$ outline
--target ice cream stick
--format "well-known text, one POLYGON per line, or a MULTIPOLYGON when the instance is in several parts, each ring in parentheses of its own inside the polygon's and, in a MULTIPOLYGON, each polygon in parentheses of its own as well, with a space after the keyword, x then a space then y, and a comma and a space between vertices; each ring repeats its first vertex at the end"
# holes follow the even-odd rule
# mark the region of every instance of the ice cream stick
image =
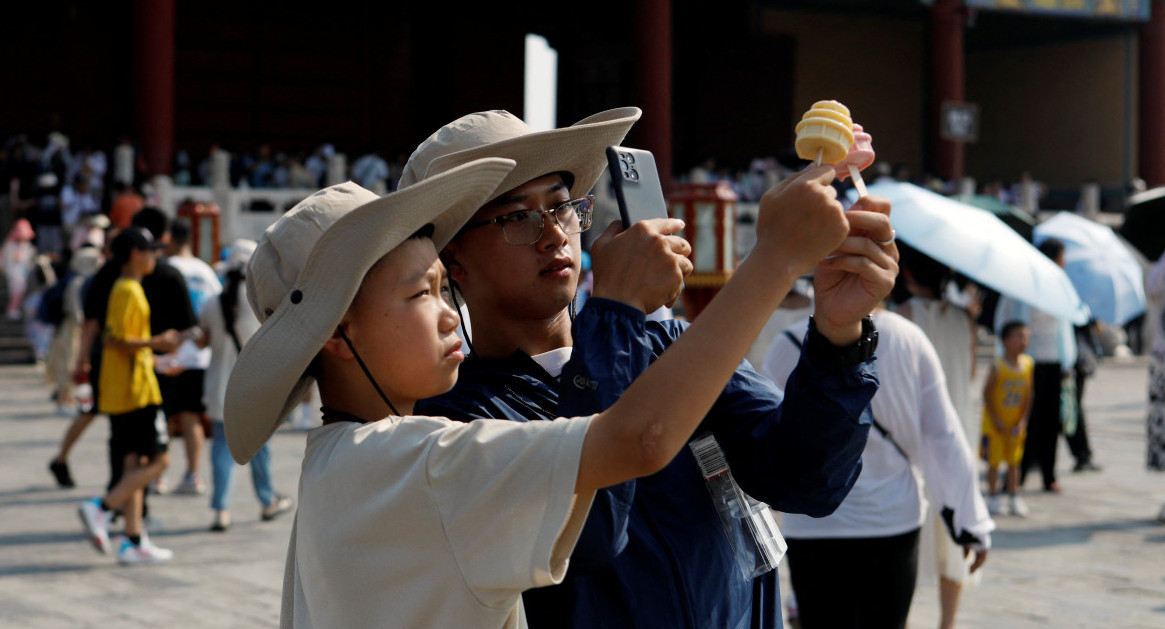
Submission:
POLYGON ((867 190, 859 170, 854 164, 848 164, 848 170, 853 182, 854 186, 858 192, 859 198, 867 195, 867 190))

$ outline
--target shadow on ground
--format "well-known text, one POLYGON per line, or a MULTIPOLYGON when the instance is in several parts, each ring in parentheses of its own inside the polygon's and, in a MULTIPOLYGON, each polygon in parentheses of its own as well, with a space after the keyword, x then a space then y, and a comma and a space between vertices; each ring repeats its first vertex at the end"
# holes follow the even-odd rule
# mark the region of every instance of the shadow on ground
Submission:
MULTIPOLYGON (((1123 520, 1057 527, 1052 527, 1020 531, 992 531, 992 545, 994 549, 1026 549, 1088 543, 1096 533, 1131 531, 1143 528, 1157 529, 1163 526, 1153 518, 1123 520)), ((1165 536, 1149 536, 1146 541, 1165 542, 1165 536)))

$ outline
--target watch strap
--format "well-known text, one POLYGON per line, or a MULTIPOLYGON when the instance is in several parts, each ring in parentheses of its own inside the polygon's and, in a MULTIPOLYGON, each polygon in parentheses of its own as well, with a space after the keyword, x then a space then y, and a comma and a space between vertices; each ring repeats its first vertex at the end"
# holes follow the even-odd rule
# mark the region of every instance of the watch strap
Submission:
POLYGON ((810 316, 806 345, 812 360, 824 364, 843 366, 850 366, 859 364, 867 361, 874 356, 878 340, 878 332, 875 327, 872 315, 868 315, 861 320, 862 330, 861 337, 853 343, 840 347, 833 344, 817 330, 814 317, 810 316))

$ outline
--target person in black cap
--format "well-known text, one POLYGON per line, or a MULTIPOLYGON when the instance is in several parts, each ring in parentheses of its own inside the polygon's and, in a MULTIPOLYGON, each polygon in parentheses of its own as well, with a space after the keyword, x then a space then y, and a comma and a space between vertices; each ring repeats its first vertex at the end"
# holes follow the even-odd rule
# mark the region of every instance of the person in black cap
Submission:
POLYGON ((142 504, 145 487, 163 471, 168 463, 167 434, 156 420, 161 396, 154 370, 152 349, 172 345, 177 332, 171 329, 155 336, 150 329, 150 306, 141 285, 141 279, 154 271, 157 251, 162 247, 144 227, 130 227, 118 234, 111 244, 114 265, 120 266, 121 274, 110 293, 102 339, 103 346, 98 411, 109 415, 111 420, 110 450, 124 453, 124 472, 115 486, 104 496, 85 500, 78 508, 80 517, 94 546, 103 554, 110 552, 109 526, 114 509, 120 509, 125 517, 125 537, 119 542, 118 561, 126 564, 153 563, 172 559, 172 552, 150 544, 142 527, 142 504))
MULTIPOLYGON (((121 264, 110 258, 86 284, 81 341, 73 377, 76 382, 88 382, 92 385, 94 403, 92 409, 81 409, 64 436, 57 456, 50 461, 49 468, 61 488, 74 486, 67 462, 69 453, 96 415, 96 408, 100 406, 100 370, 103 346, 99 339, 105 323, 110 294, 121 273, 121 264)), ((142 278, 141 283, 149 305, 150 329, 155 330, 188 330, 198 324, 184 278, 181 273, 163 258, 157 258, 153 272, 142 278)), ((159 209, 147 206, 132 217, 132 226, 143 228, 160 244, 168 240, 169 218, 159 209)), ((121 478, 124 453, 110 451, 110 478, 106 488, 112 489, 121 478)), ((175 335, 173 345, 159 343, 154 352, 162 354, 176 350, 182 339, 175 335)), ((165 389, 165 377, 160 377, 159 388, 165 389)), ((148 514, 148 505, 143 505, 143 513, 148 514)))

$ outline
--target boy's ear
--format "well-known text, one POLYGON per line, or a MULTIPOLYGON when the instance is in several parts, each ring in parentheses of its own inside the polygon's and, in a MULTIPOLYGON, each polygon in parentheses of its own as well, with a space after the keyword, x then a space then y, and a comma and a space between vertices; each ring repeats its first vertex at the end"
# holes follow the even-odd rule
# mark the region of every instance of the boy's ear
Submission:
POLYGON ((320 351, 340 359, 348 360, 354 357, 347 343, 341 338, 338 326, 323 346, 320 351))

